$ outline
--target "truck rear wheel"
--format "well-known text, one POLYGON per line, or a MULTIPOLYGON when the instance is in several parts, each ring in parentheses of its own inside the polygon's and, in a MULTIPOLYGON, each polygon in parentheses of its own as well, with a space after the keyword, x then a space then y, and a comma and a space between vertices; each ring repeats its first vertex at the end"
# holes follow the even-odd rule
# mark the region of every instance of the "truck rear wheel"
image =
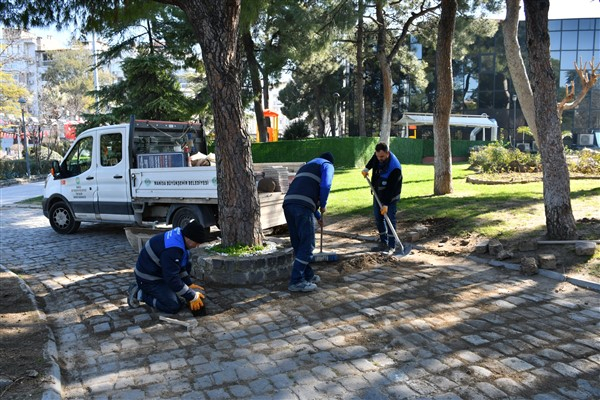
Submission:
MULTIPOLYGON (((197 208, 188 206, 180 207, 173 215, 172 223, 173 227, 178 227, 182 228, 186 226, 190 221, 195 219, 199 222, 203 222, 199 215, 197 208)), ((204 227, 204 233, 205 241, 209 241, 210 227, 204 227)))
POLYGON ((62 234, 70 234, 74 233, 79 229, 81 222, 75 220, 74 216, 67 205, 63 202, 57 202, 50 208, 49 215, 49 219, 51 226, 57 233, 62 234))

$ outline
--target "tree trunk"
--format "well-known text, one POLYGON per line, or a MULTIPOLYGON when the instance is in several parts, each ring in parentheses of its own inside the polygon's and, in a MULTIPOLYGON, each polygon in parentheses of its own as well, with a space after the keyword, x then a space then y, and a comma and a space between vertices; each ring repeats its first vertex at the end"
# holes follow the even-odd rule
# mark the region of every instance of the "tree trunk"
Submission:
POLYGON ((385 18, 383 12, 383 1, 376 1, 377 29, 378 33, 377 44, 377 57, 380 67, 382 75, 383 97, 383 101, 382 114, 380 126, 380 141, 389 145, 391 128, 392 100, 393 96, 392 91, 392 77, 390 64, 386 54, 386 27, 385 18))
POLYGON ((250 32, 249 30, 243 33, 242 38, 243 43, 249 68, 250 75, 253 93, 253 100, 254 108, 257 124, 257 133, 261 143, 264 143, 268 141, 267 128, 264 116, 264 110, 262 104, 262 88, 259 71, 259 66, 254 51, 254 43, 250 32))
POLYGON ((547 233, 549 239, 569 240, 577 237, 575 221, 572 210, 570 199, 570 186, 569 175, 562 140, 556 101, 555 78, 550 56, 550 39, 548 29, 548 22, 549 0, 524 0, 525 5, 528 49, 530 58, 531 84, 534 98, 536 122, 538 130, 539 144, 543 170, 543 186, 547 233))
MULTIPOLYGON (((536 142, 539 144, 535 119, 535 108, 532 91, 527 73, 522 56, 518 38, 519 6, 521 0, 506 0, 507 12, 505 21, 503 23, 503 30, 505 53, 509 70, 522 112, 536 142)), ((509 96, 509 103, 513 108, 515 104, 509 96)))
POLYGON ((436 69, 437 81, 436 98, 433 115, 434 127, 434 195, 440 195, 452 193, 452 167, 449 120, 453 101, 452 46, 457 6, 457 0, 441 0, 442 8, 439 22, 436 55, 436 69))
POLYGON ((263 237, 260 222, 260 210, 252 163, 250 139, 243 125, 243 110, 241 102, 240 61, 238 50, 240 0, 225 0, 217 2, 209 2, 201 0, 178 1, 177 4, 187 15, 201 47, 203 60, 206 67, 208 85, 210 89, 216 136, 215 149, 217 164, 218 200, 219 221, 223 246, 242 245, 262 245, 263 237))
POLYGON ((362 0, 358 0, 358 19, 356 37, 356 57, 355 80, 354 95, 355 93, 354 114, 358 124, 358 135, 361 137, 366 137, 366 123, 364 99, 364 87, 365 83, 364 74, 364 57, 363 53, 364 39, 364 22, 363 18, 364 8, 364 4, 362 0))

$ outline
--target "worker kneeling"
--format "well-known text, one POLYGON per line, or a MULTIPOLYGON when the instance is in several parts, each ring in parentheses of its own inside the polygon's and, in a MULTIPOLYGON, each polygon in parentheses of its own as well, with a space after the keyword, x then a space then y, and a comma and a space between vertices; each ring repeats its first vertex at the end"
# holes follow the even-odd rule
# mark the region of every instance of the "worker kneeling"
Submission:
POLYGON ((133 308, 139 307, 141 301, 160 311, 171 314, 175 314, 187 303, 194 314, 203 310, 204 289, 200 286, 192 283, 190 275, 191 266, 189 249, 195 248, 205 240, 203 226, 194 219, 183 228, 176 228, 156 235, 146 242, 138 257, 134 272, 136 282, 130 285, 128 291, 128 305, 133 308))

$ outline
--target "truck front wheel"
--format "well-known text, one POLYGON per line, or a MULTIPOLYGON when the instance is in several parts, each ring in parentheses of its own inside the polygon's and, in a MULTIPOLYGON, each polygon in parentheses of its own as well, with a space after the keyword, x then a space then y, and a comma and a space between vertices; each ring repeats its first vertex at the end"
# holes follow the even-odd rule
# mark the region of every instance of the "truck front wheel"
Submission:
MULTIPOLYGON (((173 227, 185 227, 191 220, 195 219, 199 222, 202 222, 202 219, 198 216, 199 212, 193 207, 185 206, 178 209, 175 212, 173 216, 172 223, 173 227)), ((210 227, 205 227, 204 230, 205 241, 209 241, 210 227)))
POLYGON ((52 227, 57 233, 62 234, 71 234, 76 232, 79 228, 81 223, 75 220, 74 216, 68 207, 64 202, 56 202, 50 209, 49 216, 49 220, 52 227))

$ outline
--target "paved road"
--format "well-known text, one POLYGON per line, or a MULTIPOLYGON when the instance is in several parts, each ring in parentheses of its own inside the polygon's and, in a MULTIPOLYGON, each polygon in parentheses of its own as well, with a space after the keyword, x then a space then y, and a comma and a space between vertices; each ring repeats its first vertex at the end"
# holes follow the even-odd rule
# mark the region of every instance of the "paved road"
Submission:
POLYGON ((20 201, 32 198, 43 195, 44 185, 44 181, 39 181, 30 183, 18 184, 10 186, 0 187, 0 207, 3 206, 13 204, 20 201))
MULTIPOLYGON (((2 237, 2 263, 25 279, 40 300, 56 338, 64 399, 405 399, 600 399, 600 294, 540 277, 526 277, 513 272, 459 259, 442 259, 417 253, 390 264, 382 264, 373 268, 340 269, 336 264, 319 266, 323 281, 317 293, 289 295, 283 284, 242 288, 207 287, 209 316, 198 319, 200 326, 189 329, 158 320, 160 316, 143 308, 127 309, 125 294, 136 255, 128 245, 121 226, 84 224, 76 235, 55 235, 39 209, 3 208, 1 221, 2 237)), ((187 311, 175 318, 193 320, 187 311)))

